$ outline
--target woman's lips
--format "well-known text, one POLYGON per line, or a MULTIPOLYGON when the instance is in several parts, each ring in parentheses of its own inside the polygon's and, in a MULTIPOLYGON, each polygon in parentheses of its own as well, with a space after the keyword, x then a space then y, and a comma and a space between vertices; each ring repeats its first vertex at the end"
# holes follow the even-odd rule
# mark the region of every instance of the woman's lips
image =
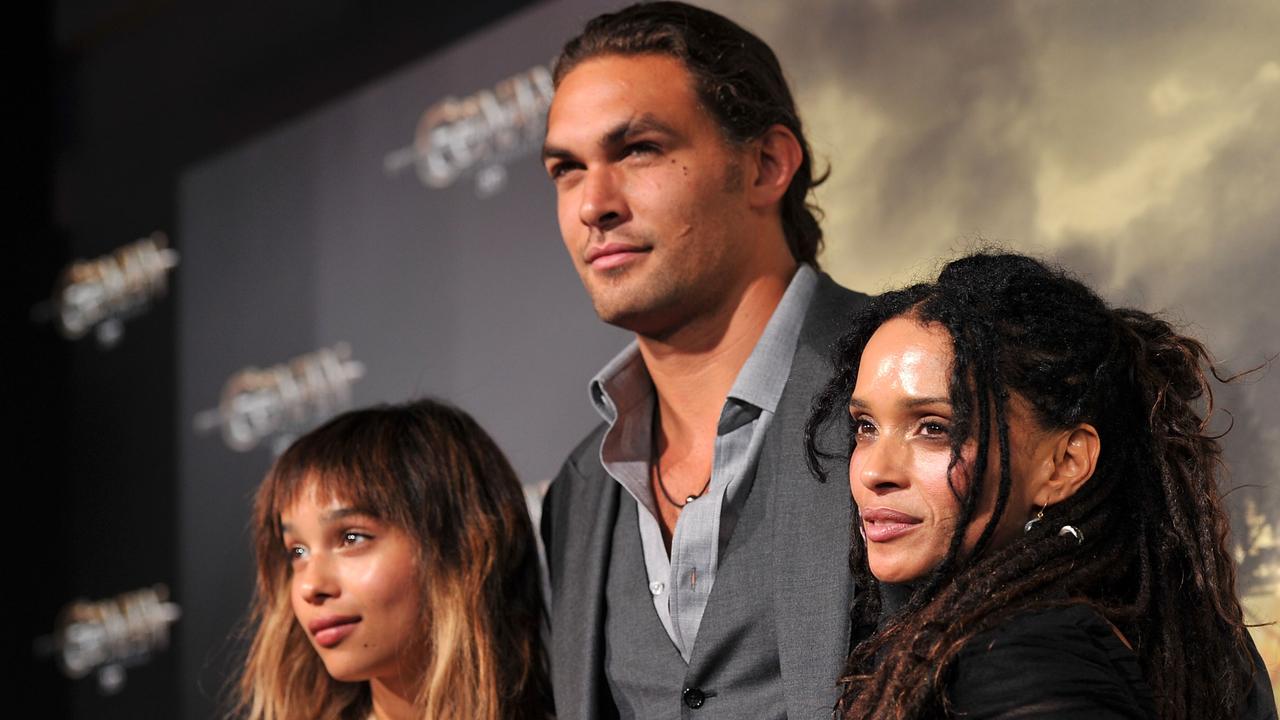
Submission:
POLYGON ((351 634, 360 620, 360 617, 341 616, 343 617, 334 616, 319 619, 309 624, 308 629, 312 634, 317 644, 326 648, 334 647, 351 634))
POLYGON ((873 542, 888 542, 914 530, 922 521, 921 519, 889 508, 871 508, 861 512, 864 534, 867 540, 873 542))

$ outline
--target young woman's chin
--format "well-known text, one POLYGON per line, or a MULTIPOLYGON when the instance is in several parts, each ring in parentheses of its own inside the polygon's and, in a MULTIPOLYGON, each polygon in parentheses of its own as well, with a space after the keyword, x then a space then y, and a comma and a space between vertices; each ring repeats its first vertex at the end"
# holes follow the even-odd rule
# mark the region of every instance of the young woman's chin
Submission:
POLYGON ((353 683, 369 681, 373 675, 368 669, 358 664, 341 659, 321 657, 326 670, 333 679, 342 682, 353 683))

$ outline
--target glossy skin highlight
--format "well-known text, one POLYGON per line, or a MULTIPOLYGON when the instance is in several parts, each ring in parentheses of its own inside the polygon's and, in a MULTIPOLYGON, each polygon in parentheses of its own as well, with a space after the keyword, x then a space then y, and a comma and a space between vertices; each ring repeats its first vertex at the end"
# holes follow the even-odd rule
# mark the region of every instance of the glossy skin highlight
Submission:
POLYGON ((419 640, 423 637, 421 592, 416 545, 409 533, 333 498, 318 498, 313 489, 304 492, 281 516, 284 544, 290 559, 290 599, 294 614, 331 676, 344 682, 370 681, 376 705, 389 691, 400 698, 412 698, 427 662, 419 640))
POLYGON ((583 61, 562 79, 550 109, 543 160, 556 189, 558 219, 565 246, 599 316, 604 321, 649 337, 659 337, 690 324, 698 314, 715 315, 726 302, 741 294, 731 288, 756 275, 748 269, 760 259, 751 246, 753 235, 747 220, 754 211, 742 168, 750 162, 746 150, 731 146, 698 101, 690 74, 679 60, 665 55, 604 56, 583 61))
MULTIPOLYGON (((966 493, 977 443, 968 443, 953 474, 954 490, 946 475, 951 456, 952 407, 948 396, 953 354, 951 338, 939 324, 921 324, 910 316, 888 320, 873 334, 863 352, 849 409, 856 443, 849 464, 850 489, 861 518, 870 570, 881 582, 908 583, 924 576, 943 561, 956 528, 960 507, 959 493, 966 493)), ((1040 431, 1016 396, 1010 401, 1011 495, 993 538, 992 547, 1000 547, 1015 539, 1038 505, 1050 501, 1057 435, 1040 431)), ((965 534, 964 550, 970 551, 993 514, 998 474, 998 450, 993 436, 991 458, 985 477, 983 498, 965 534)))

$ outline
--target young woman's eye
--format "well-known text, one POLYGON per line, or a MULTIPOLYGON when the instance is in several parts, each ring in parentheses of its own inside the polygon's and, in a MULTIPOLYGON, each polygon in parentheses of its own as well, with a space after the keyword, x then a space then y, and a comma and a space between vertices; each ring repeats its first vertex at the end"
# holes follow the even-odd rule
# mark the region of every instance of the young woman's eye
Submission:
POLYGON ((345 546, 350 546, 362 543, 372 539, 372 536, 365 533, 353 531, 347 531, 342 534, 342 544, 345 546))
POLYGON ((286 548, 286 554, 288 561, 293 562, 305 558, 307 554, 307 550, 305 547, 298 545, 294 545, 286 548))

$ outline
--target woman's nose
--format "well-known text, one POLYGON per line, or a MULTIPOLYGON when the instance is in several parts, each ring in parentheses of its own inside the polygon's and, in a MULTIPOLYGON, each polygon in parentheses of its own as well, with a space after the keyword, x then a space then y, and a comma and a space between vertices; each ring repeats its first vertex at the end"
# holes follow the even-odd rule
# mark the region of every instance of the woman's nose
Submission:
POLYGON ((904 487, 907 482, 906 463, 907 451, 903 444, 888 437, 883 437, 871 442, 858 445, 855 449, 850 465, 850 480, 851 486, 856 483, 867 489, 879 492, 886 492, 904 487))
POLYGON ((301 568, 295 569, 295 579, 302 599, 309 603, 317 604, 340 594, 340 588, 333 571, 332 562, 323 554, 310 556, 301 568))

